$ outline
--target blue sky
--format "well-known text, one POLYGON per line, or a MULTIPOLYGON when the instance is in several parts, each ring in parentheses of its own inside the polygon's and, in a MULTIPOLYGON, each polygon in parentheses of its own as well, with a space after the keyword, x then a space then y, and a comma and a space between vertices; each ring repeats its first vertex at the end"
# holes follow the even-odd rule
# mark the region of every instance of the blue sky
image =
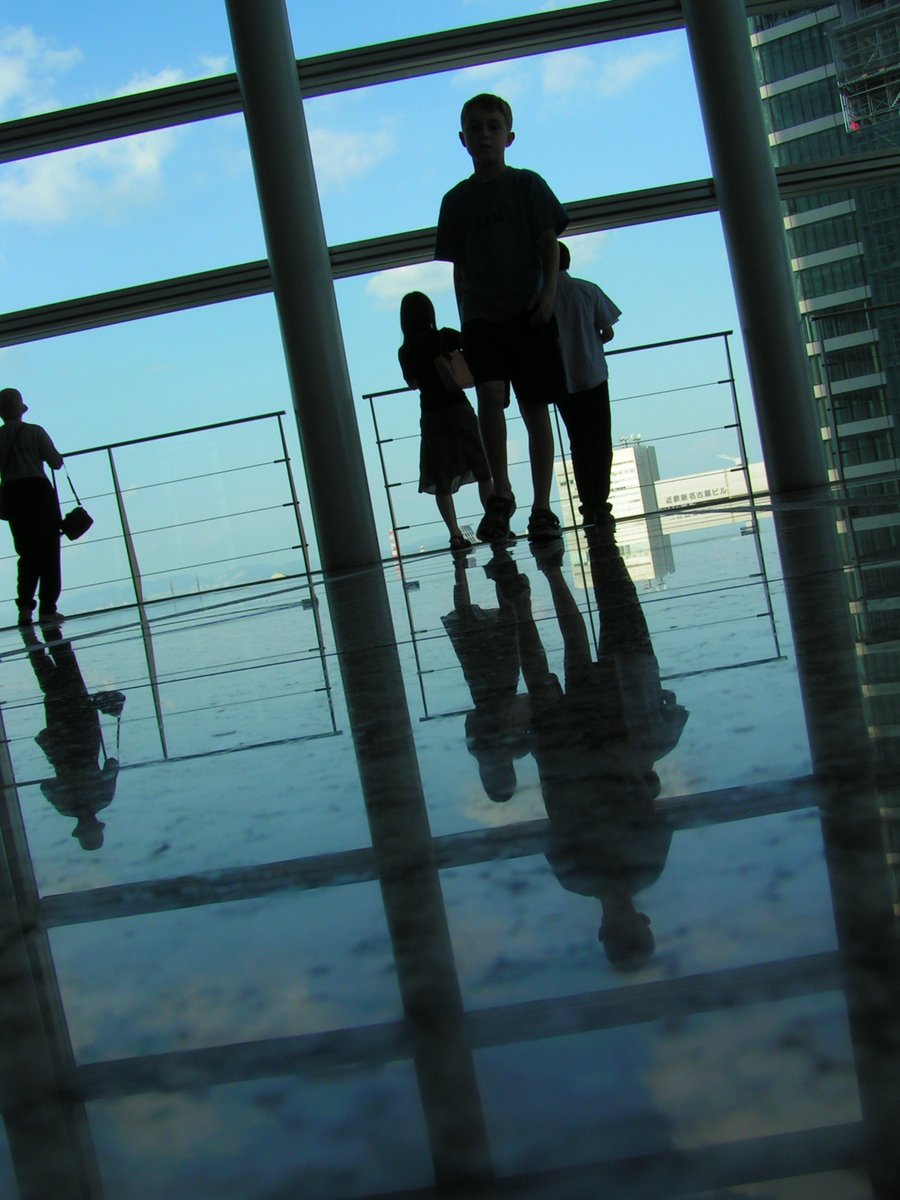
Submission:
MULTIPOLYGON (((442 194, 469 170, 456 136, 459 106, 475 90, 499 91, 512 102, 518 134, 508 161, 540 171, 563 201, 709 176, 710 170, 685 37, 670 33, 402 82, 310 101, 306 109, 327 236, 332 244, 433 225, 442 194)), ((0 286, 6 311, 261 258, 265 253, 243 121, 236 115, 0 167, 0 286)), ((290 406, 273 299, 263 297, 0 350, 2 384, 18 386, 64 450, 290 406)), ((49 0, 43 4, 6 3, 0 23, 0 120, 233 70, 231 47, 222 0, 131 6, 100 0, 75 5, 49 0)), ((617 347, 738 327, 719 219, 713 215, 571 239, 573 272, 597 280, 623 310, 617 347)), ((417 286, 433 295, 442 323, 457 324, 448 267, 429 264, 336 284, 354 393, 397 387, 397 305, 403 292, 417 286)), ((296 54, 302 56, 434 30, 433 6, 334 0, 328 22, 309 0, 287 0, 296 54)), ((693 359, 613 360, 612 395, 641 394, 723 376, 705 348, 693 359)), ((660 444, 663 476, 722 465, 718 455, 737 453, 727 435, 660 444)), ((456 0, 439 8, 446 28, 516 16, 562 5, 456 0)), ((681 391, 664 406, 670 422, 674 404, 686 428, 704 428, 730 419, 718 393, 681 391)), ((360 404, 360 427, 375 486, 378 523, 384 515, 368 408, 360 404)), ((385 419, 415 429, 416 405, 406 397, 385 409, 385 419)), ((654 414, 636 414, 617 432, 654 436, 654 414)), ((738 337, 735 344, 744 417, 753 423, 738 337)), ((415 474, 413 440, 399 469, 404 478, 415 474)), ((516 426, 510 429, 513 457, 521 450, 516 426)))

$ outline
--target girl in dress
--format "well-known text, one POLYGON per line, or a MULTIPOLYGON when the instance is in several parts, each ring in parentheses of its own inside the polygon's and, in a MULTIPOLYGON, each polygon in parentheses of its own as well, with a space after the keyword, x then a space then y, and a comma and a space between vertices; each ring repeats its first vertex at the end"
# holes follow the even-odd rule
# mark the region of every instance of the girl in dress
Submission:
POLYGON ((398 353, 401 370, 407 385, 419 389, 421 409, 420 425, 421 433, 419 493, 433 494, 450 536, 450 547, 453 552, 465 551, 469 544, 458 525, 453 496, 464 483, 477 482, 483 505, 492 492, 491 476, 482 444, 476 415, 462 387, 450 378, 450 355, 461 346, 459 332, 449 328, 437 329, 435 311, 431 300, 422 292, 410 292, 402 298, 400 309, 400 323, 404 339, 398 353))

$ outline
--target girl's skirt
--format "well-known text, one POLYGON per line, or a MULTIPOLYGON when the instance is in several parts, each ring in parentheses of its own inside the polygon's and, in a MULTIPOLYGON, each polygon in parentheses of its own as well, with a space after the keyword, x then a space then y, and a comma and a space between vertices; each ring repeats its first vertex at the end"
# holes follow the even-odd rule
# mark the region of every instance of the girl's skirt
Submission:
POLYGON ((420 424, 421 434, 419 492, 439 495, 454 494, 463 484, 490 479, 490 471, 483 449, 476 415, 470 403, 466 401, 422 412, 420 424))

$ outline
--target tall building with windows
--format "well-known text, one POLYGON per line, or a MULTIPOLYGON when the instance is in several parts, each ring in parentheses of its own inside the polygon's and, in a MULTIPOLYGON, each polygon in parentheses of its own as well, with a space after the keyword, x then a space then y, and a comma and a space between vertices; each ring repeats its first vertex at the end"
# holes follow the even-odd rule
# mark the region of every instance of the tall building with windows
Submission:
MULTIPOLYGON (((843 524, 849 570, 855 582, 855 611, 859 640, 859 657, 870 722, 883 756, 894 761, 900 754, 900 526, 895 481, 900 400, 900 184, 893 180, 864 188, 809 194, 784 201, 784 224, 819 407, 820 422, 832 479, 845 481, 851 494, 885 498, 884 512, 853 516, 843 524)), ((900 147, 900 4, 895 0, 840 0, 832 4, 750 18, 751 33, 775 166, 802 164, 900 147)))

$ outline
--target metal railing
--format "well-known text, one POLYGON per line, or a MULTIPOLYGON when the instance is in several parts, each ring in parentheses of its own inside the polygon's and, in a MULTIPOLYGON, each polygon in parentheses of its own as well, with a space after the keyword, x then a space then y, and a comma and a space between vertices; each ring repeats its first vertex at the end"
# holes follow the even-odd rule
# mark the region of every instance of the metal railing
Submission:
MULTIPOLYGON (((63 544, 64 606, 70 616, 136 608, 153 707, 163 756, 168 757, 160 678, 151 622, 152 607, 169 616, 178 602, 209 604, 211 595, 232 592, 269 581, 283 590, 286 579, 303 579, 308 595, 300 599, 311 612, 325 689, 331 701, 324 638, 305 531, 283 425, 284 412, 274 412, 66 452, 64 472, 54 475, 64 511, 67 476, 96 522, 83 540, 63 544)), ((1 558, 2 585, 7 595, 15 596, 16 555, 1 558)))
MULTIPOLYGON (((55 475, 63 512, 69 507, 67 473, 96 523, 82 541, 63 544, 64 591, 68 611, 89 612, 124 608, 205 595, 269 578, 311 577, 309 549, 285 435, 282 412, 272 412, 65 452, 65 471, 55 475)), ((15 554, 0 556, 0 595, 15 596, 15 554)))
MULTIPOLYGON (((657 427, 649 434, 638 434, 644 445, 657 445, 694 438, 708 441, 712 435, 726 434, 734 443, 720 447, 737 451, 732 455, 719 454, 698 463, 691 473, 698 474, 717 468, 716 459, 730 461, 729 474, 736 472, 743 477, 743 489, 735 489, 750 505, 752 520, 755 516, 746 442, 739 406, 730 343, 734 331, 724 331, 607 350, 606 357, 647 356, 653 352, 698 346, 702 343, 720 343, 722 348, 721 369, 711 363, 706 369, 716 375, 700 378, 682 373, 681 382, 629 393, 617 377, 612 397, 613 421, 621 443, 628 440, 621 427, 624 420, 648 420, 657 427), (706 412, 724 400, 723 418, 685 430, 671 417, 679 402, 687 392, 702 397, 706 412), (632 413, 623 415, 630 405, 632 413)), ((390 520, 391 552, 399 559, 421 551, 403 545, 402 535, 422 532, 441 523, 432 510, 426 519, 414 518, 415 499, 411 492, 417 485, 415 478, 397 478, 389 458, 390 449, 418 441, 418 405, 407 404, 399 419, 392 413, 393 428, 386 431, 384 418, 379 419, 379 408, 387 399, 414 394, 414 389, 403 387, 363 394, 363 399, 369 403, 390 520), (404 509, 394 497, 404 494, 404 509)), ((699 498, 667 507, 666 511, 684 513, 705 508, 728 497, 719 494, 711 501, 699 498)), ((666 377, 667 368, 654 369, 639 363, 631 382, 639 389, 646 381, 666 377)), ((522 421, 513 405, 507 411, 508 436, 511 444, 522 421)), ((510 456, 510 473, 524 477, 529 465, 527 458, 510 456)), ((567 445, 566 434, 554 409, 557 446, 567 445)), ((562 499, 577 510, 571 489, 562 499)), ((557 452, 556 463, 562 463, 568 456, 557 452)), ((648 515, 661 515, 661 510, 647 510, 648 515)), ((522 492, 527 494, 529 484, 523 481, 522 492)))
MULTIPOLYGON (((674 570, 667 563, 672 533, 722 521, 738 522, 753 541, 752 567, 741 586, 762 590, 763 606, 753 614, 767 621, 774 659, 782 655, 759 524, 761 490, 754 490, 731 352, 732 331, 719 331, 700 335, 607 350, 612 363, 614 445, 639 442, 644 447, 665 447, 667 457, 692 466, 678 471, 672 478, 715 478, 717 486, 698 487, 684 499, 645 505, 640 513, 624 516, 616 512, 615 492, 610 495, 618 522, 617 541, 630 570, 628 546, 644 525, 654 569, 661 576, 674 570), (689 428, 684 428, 687 397, 699 402, 689 428), (696 348, 709 348, 710 354, 699 364, 696 348)), ((364 394, 370 408, 390 523, 391 551, 397 567, 425 711, 429 710, 424 684, 428 672, 420 652, 435 633, 422 613, 413 612, 419 573, 435 550, 424 545, 434 529, 443 527, 430 496, 420 496, 408 470, 412 451, 418 444, 418 403, 414 389, 403 387, 364 394)), ((555 410, 559 499, 553 503, 562 515, 571 569, 593 630, 590 570, 584 539, 577 535, 578 504, 567 456, 558 449, 568 446, 567 435, 555 410)), ((510 474, 514 489, 528 496, 530 486, 528 459, 510 452, 510 474)), ((507 411, 509 446, 514 446, 521 421, 514 404, 507 411)), ((471 514, 458 511, 460 525, 480 518, 477 490, 470 493, 478 512, 471 514)))

